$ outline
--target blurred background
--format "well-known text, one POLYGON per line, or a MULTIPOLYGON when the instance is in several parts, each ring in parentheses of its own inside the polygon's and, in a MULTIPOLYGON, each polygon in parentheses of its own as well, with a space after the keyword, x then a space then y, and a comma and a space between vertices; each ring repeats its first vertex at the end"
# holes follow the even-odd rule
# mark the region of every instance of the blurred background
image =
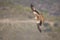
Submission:
POLYGON ((0 0, 0 40, 60 40, 60 37, 59 39, 60 35, 60 0, 0 0), (31 9, 30 8, 30 4, 32 3, 38 11, 42 13, 45 19, 45 21, 42 27, 41 26, 42 32, 43 33, 39 33, 39 32, 36 25, 35 21, 34 16, 31 9))

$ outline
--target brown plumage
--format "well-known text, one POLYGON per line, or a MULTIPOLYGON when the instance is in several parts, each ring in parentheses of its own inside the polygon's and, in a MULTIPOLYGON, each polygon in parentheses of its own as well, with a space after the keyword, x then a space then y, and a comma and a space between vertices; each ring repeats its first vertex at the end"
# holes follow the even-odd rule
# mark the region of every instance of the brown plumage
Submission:
POLYGON ((35 16, 36 21, 38 30, 41 32, 41 28, 40 28, 42 25, 44 21, 44 18, 42 14, 38 12, 32 4, 31 5, 31 9, 35 16))

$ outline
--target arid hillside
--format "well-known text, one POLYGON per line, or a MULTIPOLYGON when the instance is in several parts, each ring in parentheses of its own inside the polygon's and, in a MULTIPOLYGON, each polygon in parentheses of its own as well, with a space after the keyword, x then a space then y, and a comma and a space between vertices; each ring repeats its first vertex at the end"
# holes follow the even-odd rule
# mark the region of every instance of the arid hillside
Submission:
POLYGON ((0 40, 60 40, 60 0, 0 0, 0 40), (30 6, 31 2, 40 13, 41 11, 45 19, 43 26, 41 26, 42 32, 42 33, 39 32, 37 28, 36 21, 34 18, 34 16, 30 8, 30 6))

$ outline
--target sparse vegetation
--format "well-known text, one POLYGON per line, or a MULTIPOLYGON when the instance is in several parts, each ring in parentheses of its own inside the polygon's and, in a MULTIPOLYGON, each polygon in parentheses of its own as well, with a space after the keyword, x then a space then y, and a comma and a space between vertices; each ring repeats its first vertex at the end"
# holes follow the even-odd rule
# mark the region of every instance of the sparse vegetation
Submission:
MULTIPOLYGON (((51 0, 51 1, 49 0, 47 1, 47 0, 45 1, 45 0, 41 0, 41 1, 40 0, 36 2, 37 3, 36 5, 38 5, 39 4, 39 1, 41 2, 41 5, 43 5, 43 7, 42 8, 44 8, 45 6, 44 7, 45 3, 47 4, 46 6, 48 6, 46 7, 47 10, 44 9, 44 10, 41 11, 44 17, 45 17, 45 20, 48 20, 54 22, 54 26, 52 28, 49 23, 45 23, 44 26, 46 29, 45 31, 47 31, 47 32, 45 32, 44 31, 42 33, 39 33, 38 30, 37 31, 36 24, 35 23, 8 23, 6 22, 6 23, 0 23, 0 35, 2 37, 3 36, 3 40, 6 40, 7 39, 7 40, 19 40, 22 39, 22 40, 27 40, 28 38, 30 38, 30 40, 39 40, 42 39, 45 40, 45 39, 50 40, 51 39, 51 40, 56 40, 57 39, 57 40, 60 40, 59 36, 60 37, 59 33, 60 33, 60 25, 59 25, 60 24, 60 16, 54 16, 54 15, 50 15, 50 13, 52 9, 52 13, 54 13, 55 11, 58 11, 59 8, 57 8, 58 6, 56 7, 56 4, 55 4, 55 7, 53 6, 56 1, 58 2, 57 0, 51 0), (55 10, 55 11, 53 12, 53 10, 55 10), (55 10, 56 8, 57 10, 55 10), (24 39, 27 38, 27 39, 24 39), (52 30, 50 31, 50 30, 52 30), (1 34, 3 34, 1 35, 1 34), (21 38, 21 37, 23 37, 21 38), (47 3, 48 3, 48 4, 47 3), (43 4, 44 4, 44 5, 43 4), (49 7, 48 7, 49 6, 49 7), (48 8, 47 7, 48 7, 48 8), (55 9, 54 9, 55 8, 55 9), (49 31, 49 32, 48 32, 49 31), (6 34, 6 35, 5 35, 6 34), (43 36, 44 36, 44 37, 43 36), (48 36, 48 37, 47 37, 48 36), (4 38, 5 37, 5 38, 4 38), (7 38, 6 37, 7 37, 7 38), (51 37, 51 38, 50 37, 51 37), (6 38, 6 39, 5 38, 6 38), (15 39, 14 39, 15 38, 15 39), (43 38, 44 38, 44 39, 43 38), (48 39, 47 38, 48 38, 48 39), (50 38, 50 39, 49 38, 50 38)), ((20 2, 21 0, 17 0, 17 3, 16 0, 8 0, 6 1, 6 0, 4 0, 0 2, 0 20, 2 20, 2 19, 12 19, 12 20, 29 20, 30 19, 30 20, 33 20, 34 19, 34 16, 33 13, 31 11, 30 7, 28 6, 29 5, 29 3, 25 3, 25 0, 22 0, 22 1, 24 1, 24 2, 22 2, 22 4, 20 4, 20 2), (25 7, 24 5, 26 5, 25 7), (23 4, 25 4, 23 5, 23 4), (16 2, 16 3, 15 2, 16 2)), ((35 2, 36 0, 35 1, 33 0, 35 2)), ((59 5, 59 3, 58 4, 59 5)), ((45 30, 43 29, 43 30, 45 30)), ((27 0, 26 0, 27 1, 27 0)))

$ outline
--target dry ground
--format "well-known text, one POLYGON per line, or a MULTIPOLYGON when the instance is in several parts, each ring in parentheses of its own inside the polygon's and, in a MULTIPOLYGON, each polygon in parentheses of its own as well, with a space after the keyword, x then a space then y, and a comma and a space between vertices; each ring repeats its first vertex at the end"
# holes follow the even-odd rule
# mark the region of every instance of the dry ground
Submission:
POLYGON ((41 33, 38 31, 36 24, 34 20, 11 20, 11 19, 3 19, 3 20, 0 20, 0 40, 57 40, 57 39, 59 40, 58 37, 60 37, 60 36, 57 36, 58 34, 55 32, 53 33, 53 31, 50 31, 48 32, 47 30, 46 31, 44 31, 45 29, 44 29, 45 27, 42 27, 42 31, 43 31, 42 33, 41 33), (51 34, 54 34, 52 37, 51 34), (50 34, 50 33, 52 33, 50 34))

